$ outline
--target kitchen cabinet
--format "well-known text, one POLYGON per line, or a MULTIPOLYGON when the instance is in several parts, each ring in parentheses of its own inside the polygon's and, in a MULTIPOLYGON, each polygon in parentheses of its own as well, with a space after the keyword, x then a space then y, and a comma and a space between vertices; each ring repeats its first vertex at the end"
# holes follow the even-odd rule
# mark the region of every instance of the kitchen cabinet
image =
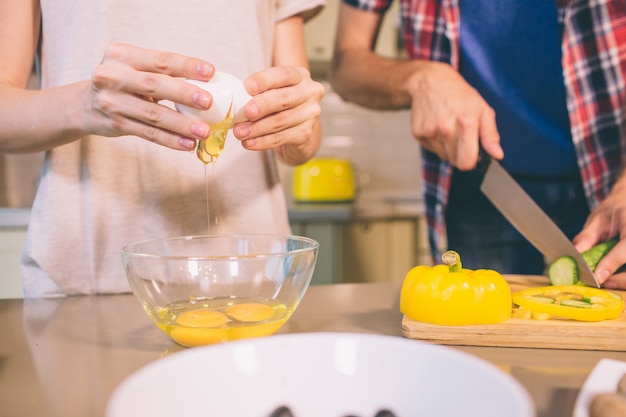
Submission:
POLYGON ((311 284, 313 285, 326 284, 331 284, 340 282, 341 262, 341 230, 340 223, 332 221, 299 221, 297 222, 291 222, 292 233, 296 235, 308 237, 317 241, 320 245, 316 265, 311 284))
POLYGON ((0 279, 0 299, 23 298, 22 282, 20 268, 20 253, 26 237, 26 227, 12 227, 10 228, 4 228, 0 229, 0 265, 2 265, 2 276, 0 279))
POLYGON ((319 14, 305 24, 304 28, 307 45, 307 53, 310 61, 316 61, 329 62, 332 58, 338 15, 339 4, 341 0, 327 0, 326 6, 319 14))
MULTIPOLYGON (((307 44, 307 54, 311 63, 312 71, 315 72, 316 68, 321 67, 323 72, 320 76, 325 76, 325 70, 333 55, 339 7, 341 0, 327 0, 325 8, 315 17, 305 24, 305 36, 307 44)), ((398 18, 399 2, 394 2, 390 9, 386 14, 382 23, 376 47, 376 51, 382 55, 390 57, 396 57, 399 55, 398 40, 398 18)))
POLYGON ((320 245, 316 267, 312 281, 312 285, 348 282, 371 282, 402 281, 409 269, 418 264, 431 264, 429 255, 423 216, 400 218, 354 219, 343 221, 291 221, 293 234, 309 237, 318 241, 320 245))
POLYGON ((408 270, 418 263, 418 227, 416 219, 386 219, 372 221, 366 220, 347 223, 342 226, 342 275, 345 282, 387 282, 402 281, 408 270))
POLYGON ((44 160, 44 152, 39 153, 19 154, 0 154, 0 208, 6 208, 23 209, 30 208, 33 202, 38 185, 44 160))

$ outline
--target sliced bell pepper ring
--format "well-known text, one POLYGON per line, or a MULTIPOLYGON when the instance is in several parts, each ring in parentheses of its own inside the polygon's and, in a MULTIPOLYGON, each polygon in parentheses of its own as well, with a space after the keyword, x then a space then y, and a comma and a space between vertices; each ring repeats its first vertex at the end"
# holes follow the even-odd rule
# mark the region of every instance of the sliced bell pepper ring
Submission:
POLYGON ((519 306, 530 310, 534 313, 545 313, 551 316, 591 322, 618 318, 624 310, 624 301, 620 295, 601 289, 577 285, 558 285, 533 288, 517 292, 512 295, 513 302, 519 306))
POLYGON ((442 257, 444 264, 431 267, 422 265, 414 267, 407 273, 401 289, 400 310, 410 319, 431 324, 446 325, 492 324, 502 322, 510 318, 512 308, 511 293, 509 285, 499 273, 493 270, 480 269, 476 270, 463 269, 461 264, 459 255, 453 251, 447 251, 442 257))

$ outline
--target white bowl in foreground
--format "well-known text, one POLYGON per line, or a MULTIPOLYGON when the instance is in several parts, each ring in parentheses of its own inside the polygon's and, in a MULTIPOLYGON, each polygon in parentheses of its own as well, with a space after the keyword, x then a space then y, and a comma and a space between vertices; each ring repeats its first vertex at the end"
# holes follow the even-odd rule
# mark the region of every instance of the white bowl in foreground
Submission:
POLYGON ((288 407, 293 417, 373 417, 382 410, 386 410, 396 417, 453 417, 535 417, 534 405, 528 394, 516 380, 493 365, 479 358, 451 348, 398 337, 347 333, 303 333, 278 335, 196 348, 175 353, 146 366, 129 377, 116 389, 108 404, 106 417, 141 417, 204 416, 271 417, 279 407, 288 407))

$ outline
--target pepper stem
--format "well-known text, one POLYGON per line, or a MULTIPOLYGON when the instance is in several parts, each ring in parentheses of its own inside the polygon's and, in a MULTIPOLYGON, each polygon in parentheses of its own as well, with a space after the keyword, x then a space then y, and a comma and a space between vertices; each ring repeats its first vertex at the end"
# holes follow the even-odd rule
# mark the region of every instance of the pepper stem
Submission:
POLYGON ((443 263, 449 267, 449 272, 452 273, 457 272, 461 272, 462 268, 462 264, 461 262, 460 255, 456 252, 452 250, 448 250, 442 254, 442 259, 443 263))

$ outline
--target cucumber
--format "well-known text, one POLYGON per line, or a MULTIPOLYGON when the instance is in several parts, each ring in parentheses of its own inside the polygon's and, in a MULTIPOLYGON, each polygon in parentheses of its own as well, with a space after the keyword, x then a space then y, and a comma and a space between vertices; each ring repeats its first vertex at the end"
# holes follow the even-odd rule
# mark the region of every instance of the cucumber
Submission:
MULTIPOLYGON (((548 277, 551 285, 565 285, 580 284, 578 268, 574 259, 570 256, 564 256, 557 259, 548 266, 548 277)), ((616 245, 619 240, 618 238, 614 238, 600 243, 581 253, 582 257, 594 272, 601 259, 616 245)))
POLYGON ((596 268, 601 259, 618 243, 619 239, 618 238, 614 238, 607 241, 600 243, 589 249, 585 251, 581 254, 583 258, 587 263, 590 267, 593 272, 596 268))

